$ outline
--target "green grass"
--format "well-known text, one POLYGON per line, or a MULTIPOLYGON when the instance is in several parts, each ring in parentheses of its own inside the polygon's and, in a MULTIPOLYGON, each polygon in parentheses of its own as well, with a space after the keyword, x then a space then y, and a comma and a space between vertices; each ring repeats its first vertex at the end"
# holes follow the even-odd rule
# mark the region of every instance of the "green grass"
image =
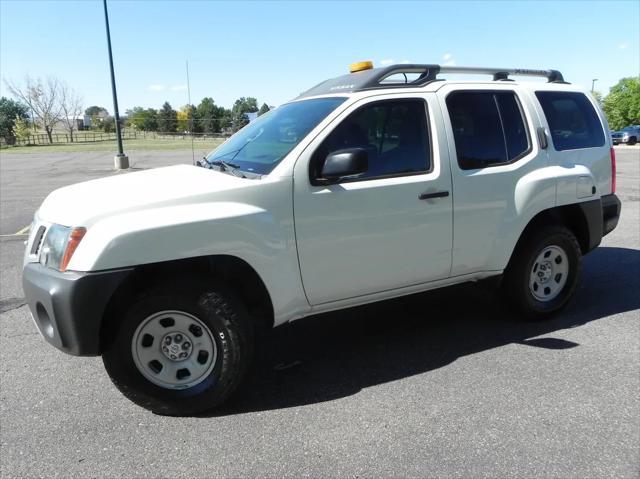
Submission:
MULTIPOLYGON (((117 152, 117 145, 115 140, 87 143, 71 143, 47 145, 25 146, 13 147, 2 146, 2 153, 38 153, 61 152, 117 152)), ((130 150, 154 150, 158 151, 167 150, 187 150, 191 149, 191 141, 189 138, 181 139, 139 139, 124 140, 123 145, 125 153, 130 150)), ((196 150, 211 151, 224 141, 220 139, 194 139, 193 143, 196 150)))

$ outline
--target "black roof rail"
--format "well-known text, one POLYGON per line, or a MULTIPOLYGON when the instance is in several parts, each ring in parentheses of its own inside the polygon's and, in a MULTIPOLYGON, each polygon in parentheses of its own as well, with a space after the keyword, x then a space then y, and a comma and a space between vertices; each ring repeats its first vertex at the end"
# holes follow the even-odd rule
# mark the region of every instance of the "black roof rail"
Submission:
POLYGON ((362 84, 358 86, 357 91, 373 88, 379 88, 384 80, 392 76, 401 74, 405 74, 405 82, 396 82, 384 84, 384 87, 406 87, 410 86, 415 87, 423 86, 435 80, 437 75, 441 70, 440 65, 430 64, 398 64, 371 70, 377 72, 372 77, 362 84), (411 81, 407 80, 406 74, 420 74, 417 78, 411 81))
POLYGON ((537 76, 547 78, 548 82, 559 83, 566 83, 561 73, 556 70, 544 70, 476 67, 442 66, 434 64, 397 64, 385 67, 359 71, 327 80, 302 93, 298 98, 334 93, 347 93, 372 89, 389 88, 403 88, 420 87, 439 80, 436 76, 440 73, 477 74, 492 75, 494 81, 505 81, 510 80, 509 76, 537 76), (404 75, 404 81, 395 81, 383 82, 388 78, 397 75, 404 75), (417 78, 409 81, 407 74, 418 74, 417 78))
POLYGON ((530 76, 545 77, 551 83, 565 83, 563 76, 558 70, 544 70, 528 69, 506 68, 469 67, 455 66, 443 66, 439 68, 441 73, 479 74, 484 74, 493 75, 493 80, 507 80, 510 75, 517 76, 530 76))
POLYGON ((440 68, 439 65, 398 64, 386 67, 364 70, 329 79, 324 81, 301 94, 299 98, 304 97, 334 93, 347 93, 369 89, 419 87, 436 80, 436 76, 440 68), (403 82, 396 82, 382 83, 385 79, 397 74, 405 74, 405 81, 403 82), (408 81, 406 74, 419 74, 418 78, 412 81, 408 81))

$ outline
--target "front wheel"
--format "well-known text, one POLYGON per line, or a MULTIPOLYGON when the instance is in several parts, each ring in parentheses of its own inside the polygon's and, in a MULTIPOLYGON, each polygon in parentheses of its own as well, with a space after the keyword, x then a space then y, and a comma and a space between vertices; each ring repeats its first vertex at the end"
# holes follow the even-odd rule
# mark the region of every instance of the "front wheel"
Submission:
POLYGON ((576 290, 581 268, 581 250, 575 235, 568 229, 562 226, 545 226, 529 235, 516 250, 504 274, 502 288, 508 302, 527 319, 542 319, 562 309, 570 300, 576 290))
POLYGON ((220 405, 232 394, 242 380, 253 352, 253 325, 242 305, 230 292, 201 284, 188 286, 172 284, 147 292, 136 299, 124 313, 110 346, 103 354, 104 365, 113 382, 124 395, 137 404, 156 413, 168 415, 194 415, 220 405))

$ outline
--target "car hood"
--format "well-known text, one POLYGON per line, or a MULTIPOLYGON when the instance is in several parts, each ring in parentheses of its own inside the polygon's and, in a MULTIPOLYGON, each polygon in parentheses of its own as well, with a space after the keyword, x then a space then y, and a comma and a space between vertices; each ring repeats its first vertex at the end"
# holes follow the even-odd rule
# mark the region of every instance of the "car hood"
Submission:
POLYGON ((259 181, 236 177, 213 170, 187 165, 178 165, 131 173, 121 173, 105 178, 84 182, 61 188, 52 192, 45 200, 38 211, 39 219, 67 226, 89 226, 101 218, 123 212, 130 212, 167 205, 176 205, 203 202, 211 199, 212 195, 228 190, 249 187, 259 181))

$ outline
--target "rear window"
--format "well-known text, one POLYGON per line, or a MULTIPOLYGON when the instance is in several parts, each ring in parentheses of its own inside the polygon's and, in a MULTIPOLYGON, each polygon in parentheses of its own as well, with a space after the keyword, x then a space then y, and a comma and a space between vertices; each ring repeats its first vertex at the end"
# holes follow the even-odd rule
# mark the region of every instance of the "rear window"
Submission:
POLYGON ((545 92, 539 91, 535 93, 540 102, 548 122, 554 147, 558 151, 604 146, 605 138, 603 128, 596 112, 591 103, 584 94, 575 92, 545 92))

